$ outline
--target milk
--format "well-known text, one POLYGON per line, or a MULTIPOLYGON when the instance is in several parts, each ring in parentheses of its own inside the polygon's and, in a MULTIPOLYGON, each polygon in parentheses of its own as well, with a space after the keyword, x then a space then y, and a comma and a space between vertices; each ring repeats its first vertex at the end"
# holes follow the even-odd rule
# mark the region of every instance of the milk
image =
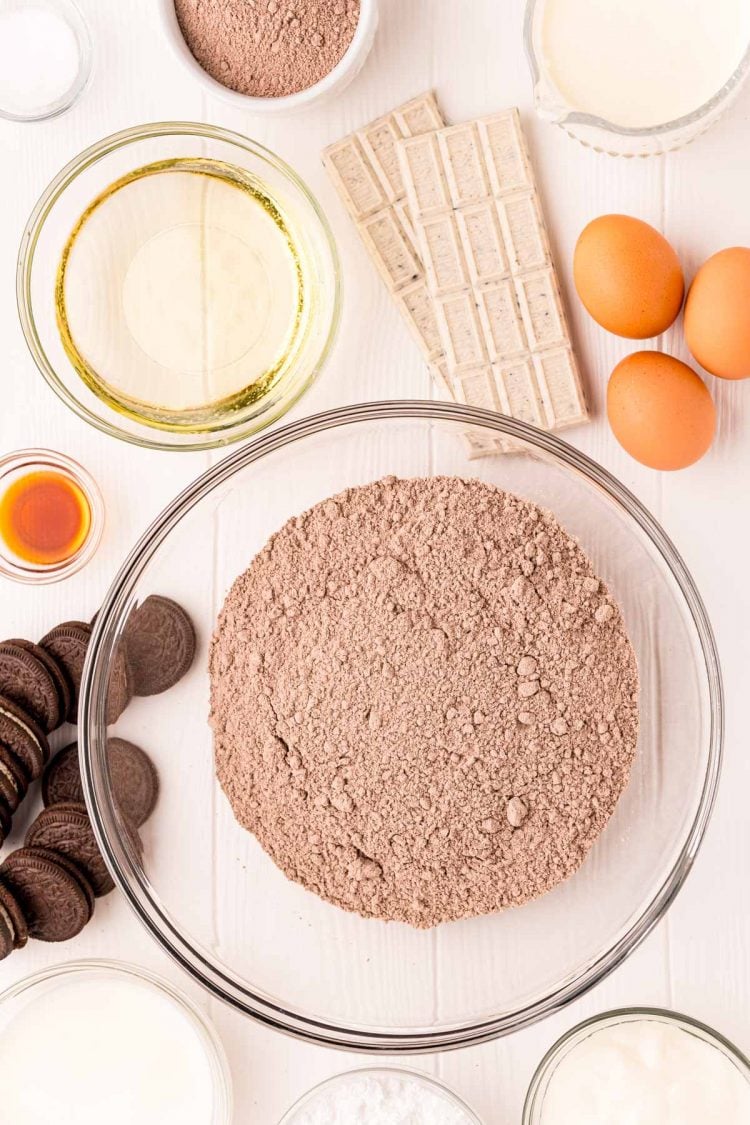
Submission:
POLYGON ((3 1121, 35 1125, 187 1125, 209 1125, 214 1120, 213 1081, 210 1062, 198 1032, 187 1015, 170 996, 134 978, 65 978, 42 990, 32 990, 25 1004, 16 1002, 9 1019, 0 1021, 0 1086, 3 1121))
POLYGON ((544 68, 569 108, 596 116, 620 127, 637 128, 661 125, 688 115, 710 100, 733 75, 750 43, 750 2, 746 0, 546 0, 542 14, 541 41, 544 68))

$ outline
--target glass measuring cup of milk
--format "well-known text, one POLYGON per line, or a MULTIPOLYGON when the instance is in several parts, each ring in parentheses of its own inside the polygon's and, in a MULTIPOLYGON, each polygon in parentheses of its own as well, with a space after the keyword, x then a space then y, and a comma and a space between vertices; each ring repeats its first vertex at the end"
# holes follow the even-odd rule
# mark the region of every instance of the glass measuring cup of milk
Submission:
POLYGON ((540 116, 561 126, 570 135, 589 147, 614 155, 649 156, 686 145, 716 122, 737 96, 750 73, 750 3, 746 0, 527 0, 523 37, 533 77, 535 105, 540 116))

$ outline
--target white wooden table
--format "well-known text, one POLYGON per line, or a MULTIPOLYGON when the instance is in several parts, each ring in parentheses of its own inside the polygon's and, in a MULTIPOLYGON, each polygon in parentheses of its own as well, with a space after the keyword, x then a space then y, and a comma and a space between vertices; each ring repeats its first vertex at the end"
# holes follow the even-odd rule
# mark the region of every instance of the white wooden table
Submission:
MULTIPOLYGON (((331 103, 291 119, 256 119, 204 94, 173 58, 161 36, 155 0, 78 0, 91 25, 96 55, 93 83, 77 107, 56 121, 28 126, 0 122, 0 386, 0 449, 45 445, 78 457, 100 481, 107 507, 107 526, 100 552, 84 572, 61 584, 35 589, 0 580, 1 635, 37 637, 58 620, 93 614, 120 560, 147 523, 174 494, 208 465, 212 455, 149 453, 114 441, 86 426, 63 407, 43 382, 26 350, 15 310, 15 260, 21 232, 34 201, 62 164, 90 143, 120 128, 150 120, 197 119, 237 129, 265 143, 294 165, 324 204, 338 240, 344 268, 345 306, 342 330, 332 359, 317 385, 295 410, 295 416, 345 403, 382 398, 431 396, 428 375, 321 168, 321 147, 409 97, 434 85, 449 120, 455 122, 516 103, 522 108, 596 418, 569 439, 620 477, 660 519, 691 567, 717 632, 728 698, 726 761, 718 806, 695 870, 669 915, 629 962, 584 999, 532 1029, 484 1047, 415 1060, 416 1065, 441 1076, 471 1102, 488 1125, 517 1125, 528 1081, 542 1053, 562 1031, 588 1015, 612 1006, 650 1004, 676 1007, 712 1023, 750 1052, 747 1012, 750 1008, 750 774, 748 669, 750 665, 750 505, 750 386, 708 379, 720 412, 716 447, 700 464, 680 474, 657 474, 641 468, 617 446, 602 415, 607 374, 631 345, 608 336, 589 321, 571 293, 571 256, 577 233, 590 218, 605 211, 629 211, 661 227, 677 248, 689 277, 706 256, 725 245, 750 244, 750 87, 715 129, 683 152, 645 161, 617 160, 592 153, 534 117, 521 36, 523 0, 383 0, 378 38, 364 70, 347 91, 331 103)), ((201 994, 166 958, 115 894, 99 903, 93 922, 77 940, 61 947, 32 943, 0 965, 0 989, 48 963, 91 956, 126 958, 151 967, 179 982, 210 1010, 225 1043, 233 1071, 237 1125, 275 1125, 287 1105, 316 1081, 368 1060, 313 1047, 271 1033, 201 994)), ((679 323, 662 342, 667 350, 686 359, 679 323)), ((17 819, 19 836, 30 810, 17 819)))

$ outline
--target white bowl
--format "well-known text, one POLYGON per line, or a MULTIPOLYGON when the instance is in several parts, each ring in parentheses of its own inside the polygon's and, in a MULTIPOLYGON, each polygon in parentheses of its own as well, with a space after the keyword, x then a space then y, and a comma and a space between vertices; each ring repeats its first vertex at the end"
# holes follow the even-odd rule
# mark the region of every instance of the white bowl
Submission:
POLYGON ((308 88, 286 96, 274 97, 257 97, 244 94, 226 87, 211 76, 194 57, 183 36, 175 11, 174 0, 159 0, 158 5, 164 32, 178 58, 209 94, 217 95, 238 108, 247 112, 266 115, 290 113, 305 109, 313 103, 343 90, 361 69, 373 43, 378 22, 378 0, 360 0, 360 18, 349 46, 337 65, 322 79, 308 88))

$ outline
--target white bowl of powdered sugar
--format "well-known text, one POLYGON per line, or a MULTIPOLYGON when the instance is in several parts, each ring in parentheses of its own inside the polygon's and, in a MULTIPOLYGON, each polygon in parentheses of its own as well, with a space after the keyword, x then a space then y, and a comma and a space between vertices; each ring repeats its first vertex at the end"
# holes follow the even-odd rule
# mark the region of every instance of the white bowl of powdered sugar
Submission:
POLYGON ((348 1071, 321 1083, 299 1099, 282 1118, 278 1125, 414 1125, 482 1125, 473 1111, 444 1085, 427 1075, 416 1071, 388 1068, 348 1071))

